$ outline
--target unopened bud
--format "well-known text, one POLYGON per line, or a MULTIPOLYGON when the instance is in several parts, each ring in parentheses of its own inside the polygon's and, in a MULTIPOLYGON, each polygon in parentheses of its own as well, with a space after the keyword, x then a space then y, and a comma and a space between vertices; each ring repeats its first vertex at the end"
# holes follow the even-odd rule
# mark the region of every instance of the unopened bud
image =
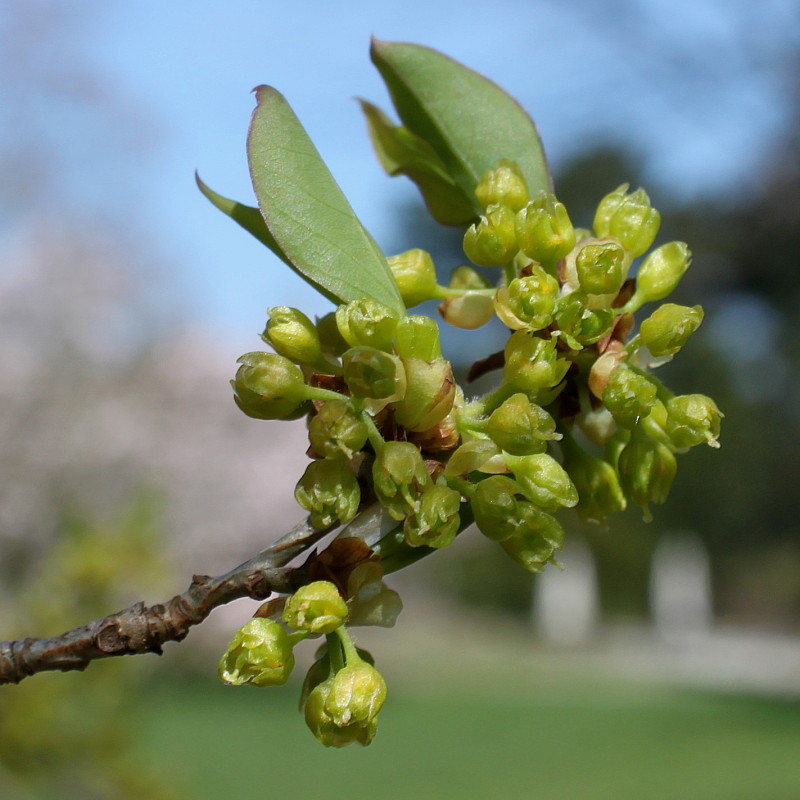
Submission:
POLYGON ((365 726, 375 719, 383 705, 386 697, 386 684, 379 672, 371 665, 362 660, 343 668, 334 675, 329 692, 325 701, 325 709, 336 726, 343 728, 353 724, 365 726))
MULTIPOLYGON (((502 461, 500 448, 492 441, 488 439, 472 439, 459 446, 451 456, 444 470, 444 474, 449 477, 465 476, 474 471, 483 471, 489 462, 496 460, 501 461, 501 471, 506 471, 505 465, 502 461)), ((488 469, 489 472, 495 472, 495 469, 488 469)))
POLYGON ((504 376, 509 383, 526 393, 533 393, 545 388, 554 387, 562 381, 570 366, 569 362, 558 357, 554 340, 530 335, 524 331, 516 331, 508 340, 505 347, 505 359, 504 376))
POLYGON ((458 532, 460 517, 461 496, 459 492, 446 486, 433 485, 423 491, 419 499, 419 509, 405 518, 404 529, 405 540, 411 547, 424 546, 439 548, 449 546, 458 532))
POLYGON ((299 588, 287 601, 282 618, 285 623, 296 629, 315 634, 331 633, 343 624, 348 614, 347 605, 334 584, 328 581, 316 581, 299 588))
POLYGON ((527 256, 541 263, 550 263, 561 259, 571 251, 575 243, 575 231, 564 205, 551 194, 545 194, 528 203, 516 216, 516 232, 519 248, 527 256))
POLYGON ((486 209, 485 215, 481 217, 479 222, 471 226, 464 235, 463 244, 464 251, 469 259, 479 266, 504 266, 512 261, 518 249, 515 230, 514 213, 509 207, 502 205, 493 205, 486 209))
POLYGON ((648 415, 656 402, 657 396, 657 388, 654 383, 625 364, 621 362, 610 375, 602 396, 603 402, 619 425, 631 429, 640 418, 648 415))
POLYGON ((551 456, 545 453, 522 456, 505 455, 505 460, 527 498, 540 508, 547 511, 554 511, 561 507, 574 507, 578 502, 578 493, 569 476, 562 466, 551 456))
POLYGON ((377 498, 392 517, 399 520, 403 519, 411 512, 419 509, 419 494, 432 483, 419 451, 411 442, 388 441, 382 446, 376 456, 373 466, 373 482, 377 498))
POLYGON ((358 510, 360 499, 360 491, 357 480, 344 461, 326 459, 311 462, 295 488, 295 498, 299 505, 310 512, 310 519, 313 526, 319 529, 326 528, 336 523, 344 524, 352 520, 358 510))
POLYGON ((603 237, 609 236, 616 239, 635 257, 644 253, 652 245, 660 226, 660 213, 651 206, 649 197, 643 189, 639 189, 626 196, 628 185, 624 184, 601 201, 596 212, 594 223, 596 235, 603 237))
POLYGON ((342 355, 343 377, 351 393, 356 397, 379 399, 391 397, 399 392, 398 384, 404 381, 404 374, 401 361, 396 357, 376 348, 363 346, 350 348, 342 355))
POLYGON ((480 180, 475 190, 475 194, 481 206, 485 209, 492 205, 499 204, 507 206, 513 211, 518 211, 526 204, 529 198, 527 184, 516 163, 503 159, 497 168, 487 171, 480 180))
POLYGON ((294 666, 294 658, 291 641, 287 632, 280 624, 272 620, 261 618, 256 618, 249 621, 235 634, 219 663, 219 677, 224 682, 233 685, 251 684, 257 686, 283 685, 288 679, 294 666))
POLYGON ((576 510, 581 519, 601 524, 609 514, 626 509, 626 501, 615 470, 611 464, 584 451, 574 439, 567 437, 562 444, 564 455, 564 466, 577 490, 579 497, 579 501, 576 510))
POLYGON ((463 295, 446 298, 438 307, 439 312, 445 321, 456 327, 469 330, 481 327, 494 317, 495 313, 492 296, 469 292, 463 295))
POLYGON ((410 308, 433 297, 437 288, 435 268, 429 252, 416 248, 388 258, 388 264, 400 291, 401 296, 406 307, 410 308))
POLYGON ((630 306, 634 310, 645 303, 663 299, 675 289, 691 263, 691 254, 686 244, 678 241, 663 245, 652 252, 644 261, 640 267, 636 279, 636 289, 634 295, 626 306, 630 306))
POLYGON ((552 321, 559 290, 559 283, 540 266, 534 264, 531 275, 513 280, 505 287, 501 287, 495 294, 494 305, 497 316, 510 328, 516 330, 525 329, 534 331, 546 328, 552 321))
POLYGON ((701 394, 692 394, 673 397, 666 404, 667 415, 666 431, 675 447, 680 448, 692 447, 705 442, 714 447, 719 447, 718 440, 722 415, 713 399, 701 394))
POLYGON ((299 310, 289 307, 276 307, 269 309, 269 319, 262 337, 278 353, 296 363, 313 365, 320 362, 322 355, 322 350, 317 329, 308 317, 299 310))
POLYGON ((426 361, 416 358, 402 359, 406 377, 406 389, 404 397, 394 404, 396 421, 407 429, 416 432, 428 430, 444 418, 452 409, 455 397, 455 382, 450 362, 442 358, 426 361))
POLYGON ((545 452, 548 441, 560 439, 561 435, 556 432, 554 419, 540 406, 532 403, 524 393, 518 393, 509 398, 490 415, 487 426, 487 432, 493 441, 503 450, 514 455, 525 455, 545 452))
POLYGON ((337 324, 335 312, 330 312, 317 320, 316 327, 323 353, 336 358, 340 357, 350 346, 341 335, 337 324))
POLYGON ((399 317, 395 311, 374 300, 366 298, 353 301, 340 305, 335 312, 337 325, 342 337, 353 347, 364 346, 376 348, 391 353, 395 332, 399 317))
POLYGON ((439 338, 439 331, 437 323, 429 317, 420 315, 409 315, 399 321, 396 331, 395 348, 398 356, 402 358, 416 358, 431 361, 442 356, 439 338))
POLYGON ((676 354, 685 343, 689 337, 700 325, 703 319, 704 313, 701 306, 690 307, 668 303, 659 307, 646 319, 640 324, 640 334, 642 341, 647 347, 651 354, 657 357, 676 354))
POLYGON ((252 352, 244 355, 237 360, 240 366, 231 384, 234 390, 234 398, 238 406, 246 415, 259 419, 284 419, 292 415, 305 400, 307 389, 302 372, 286 357, 272 353, 252 352))

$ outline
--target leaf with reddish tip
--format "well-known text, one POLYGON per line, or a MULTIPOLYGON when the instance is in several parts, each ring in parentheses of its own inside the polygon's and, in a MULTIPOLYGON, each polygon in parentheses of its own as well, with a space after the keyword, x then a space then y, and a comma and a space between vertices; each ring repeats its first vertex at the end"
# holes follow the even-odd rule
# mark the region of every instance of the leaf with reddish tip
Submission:
POLYGON ((286 99, 273 87, 261 86, 256 89, 257 105, 253 113, 247 144, 250 171, 261 214, 274 241, 294 268, 314 285, 321 286, 343 302, 368 297, 404 314, 405 307, 385 257, 353 211, 286 99))
POLYGON ((430 144, 446 167, 453 181, 470 200, 477 212, 481 210, 474 195, 475 188, 485 172, 496 167, 503 158, 516 163, 524 176, 531 194, 552 190, 552 182, 540 139, 534 123, 522 107, 501 88, 483 76, 433 49, 408 43, 386 42, 373 39, 370 53, 373 62, 383 77, 402 122, 413 133, 430 144))

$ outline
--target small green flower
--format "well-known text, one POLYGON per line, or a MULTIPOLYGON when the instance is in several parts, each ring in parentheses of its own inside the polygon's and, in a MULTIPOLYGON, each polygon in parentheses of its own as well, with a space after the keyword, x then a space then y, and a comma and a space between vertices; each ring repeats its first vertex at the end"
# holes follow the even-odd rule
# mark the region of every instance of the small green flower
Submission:
POLYGON ((702 394, 691 394, 673 397, 666 404, 667 414, 666 431, 675 448, 689 448, 705 442, 712 447, 719 447, 720 421, 724 416, 712 399, 702 394))
POLYGON ((561 259, 571 251, 575 243, 575 231, 564 205, 551 194, 543 194, 538 198, 528 203, 516 216, 516 234, 520 250, 529 257, 540 263, 550 263, 561 259))
POLYGON ((343 624, 348 614, 348 608, 335 585, 328 581, 316 581, 301 587, 289 598, 284 609, 282 618, 284 622, 294 628, 314 634, 330 633, 343 624))
POLYGON ((464 252, 471 261, 480 266, 504 266, 512 261, 518 249, 515 230, 514 213, 508 206, 496 204, 488 207, 478 223, 474 224, 466 231, 463 241, 464 252))
POLYGON ((514 456, 507 453, 504 457, 508 466, 527 498, 540 508, 547 511, 556 511, 560 506, 573 507, 578 503, 578 493, 568 474, 556 460, 546 453, 521 456, 514 456))
POLYGON ((357 480, 345 462, 341 460, 325 459, 311 462, 297 484, 295 491, 295 498, 299 505, 310 512, 311 523, 317 528, 326 528, 334 524, 345 524, 353 519, 358 510, 360 499, 360 491, 357 480))
POLYGON ((341 400, 331 400, 323 403, 309 422, 309 440, 316 454, 331 459, 349 459, 364 447, 367 439, 367 427, 347 401, 341 400))
POLYGON ((503 541, 516 533, 520 525, 524 525, 525 506, 530 503, 519 498, 522 493, 521 487, 512 479, 503 475, 492 475, 478 483, 470 499, 470 504, 477 526, 484 535, 495 541, 503 541))
POLYGON ((352 347, 365 346, 392 353, 393 340, 399 317, 395 311, 372 299, 359 299, 340 305, 335 312, 336 322, 341 335, 352 347))
POLYGON ((360 346, 348 349, 342 357, 343 376, 349 390, 355 397, 379 399, 387 398, 397 395, 401 386, 405 388, 405 377, 402 364, 398 358, 374 347, 360 346))
POLYGON ((418 432, 428 430, 441 421, 451 410, 454 403, 456 386, 450 362, 442 358, 426 361, 416 358, 407 358, 402 360, 406 378, 406 390, 403 398, 394 403, 396 421, 408 430, 418 432))
POLYGON ((396 330, 395 349, 398 356, 402 358, 418 358, 427 361, 432 361, 442 356, 437 322, 429 317, 420 315, 410 315, 401 319, 398 324, 396 330))
POLYGON ((312 365, 319 364, 322 360, 322 348, 316 327, 307 316, 297 309, 289 307, 276 307, 269 309, 269 319, 262 337, 269 344, 274 348, 276 352, 296 363, 312 365))
POLYGON ((487 432, 492 440, 503 450, 514 455, 524 455, 545 452, 548 441, 561 439, 561 435, 556 432, 555 420, 542 408, 531 402, 525 394, 517 393, 503 402, 490 416, 487 425, 487 432))
POLYGON ((609 376, 602 398, 605 405, 612 414, 617 423, 626 428, 632 428, 640 418, 647 416, 655 404, 657 397, 657 388, 654 383, 625 364, 621 362, 609 376))
POLYGON ((516 163, 503 159, 497 168, 487 171, 480 180, 475 190, 475 194, 479 202, 484 209, 497 204, 507 206, 513 211, 518 211, 525 206, 529 198, 527 184, 516 163))
POLYGON ((332 716, 327 709, 328 701, 331 695, 335 678, 331 676, 314 687, 307 695, 304 706, 304 714, 306 722, 312 733, 324 746, 340 748, 356 742, 364 746, 370 744, 376 734, 378 721, 376 716, 366 723, 354 722, 344 725, 337 725, 332 716))
POLYGON ((293 415, 306 399, 307 389, 302 372, 286 357, 272 353, 252 352, 239 357, 238 362, 240 366, 231 384, 234 391, 234 399, 239 408, 247 415, 259 419, 285 419, 293 415))
POLYGON ((373 482, 377 498, 392 517, 399 520, 403 519, 410 513, 419 509, 419 496, 432 482, 419 451, 415 445, 409 442, 388 441, 382 446, 376 456, 373 466, 373 482))
POLYGON ((534 265, 530 276, 512 280, 507 287, 501 287, 496 293, 494 303, 497 316, 510 328, 516 330, 525 329, 533 331, 545 328, 552 322, 559 290, 559 283, 540 266, 534 265))
POLYGON ((600 295, 616 295, 619 291, 627 276, 629 261, 624 249, 620 244, 614 241, 596 241, 580 248, 577 254, 575 263, 581 290, 589 294, 600 295))
POLYGON ((508 383, 526 393, 535 393, 542 389, 556 386, 563 380, 570 366, 569 362, 558 357, 554 340, 529 335, 526 331, 516 331, 508 340, 505 347, 505 361, 504 374, 508 383))
POLYGON ((560 297, 556 303, 555 314, 555 322, 558 327, 559 337, 572 349, 579 350, 586 346, 597 342, 611 331, 616 318, 614 311, 610 308, 590 308, 588 302, 589 296, 578 290, 560 297))
POLYGON ((347 665, 334 675, 329 692, 325 700, 325 710, 330 716, 334 724, 341 728, 354 724, 366 726, 376 718, 385 701, 387 691, 384 679, 374 667, 363 660, 347 665))
POLYGON ((446 486, 433 485, 423 491, 419 499, 419 509, 405 518, 404 533, 405 540, 411 547, 426 546, 436 548, 449 546, 457 535, 460 522, 461 497, 459 492, 446 486))
POLYGON ((656 209, 652 208, 649 197, 643 189, 639 189, 627 195, 628 184, 624 184, 601 200, 595 216, 594 227, 596 235, 600 237, 614 237, 635 257, 647 251, 657 235, 660 225, 660 214, 656 209))
POLYGON ((553 563, 556 552, 563 546, 564 534, 563 528, 555 517, 527 503, 524 507, 524 519, 512 536, 501 541, 500 545, 510 557, 528 571, 534 573, 541 572, 548 563, 553 563))
POLYGON ((657 357, 672 355, 678 352, 686 342, 689 337, 701 324, 704 316, 702 306, 689 307, 670 303, 666 303, 659 307, 646 319, 640 324, 640 334, 642 342, 646 345, 651 354, 657 357))
POLYGON ((649 437, 644 432, 640 424, 634 428, 631 438, 619 454, 618 471, 621 485, 625 493, 644 510, 645 518, 650 520, 649 502, 660 504, 666 501, 677 468, 675 458, 669 447, 662 442, 649 437))
POLYGON ((668 295, 675 289, 691 263, 691 255, 686 243, 674 241, 661 246, 655 250, 644 260, 637 273, 635 293, 625 306, 625 310, 635 311, 645 303, 660 300, 668 295))
POLYGON ((242 685, 247 683, 257 686, 283 685, 287 681, 294 667, 294 659, 291 640, 287 632, 280 624, 269 619, 257 618, 249 621, 235 634, 219 663, 219 678, 230 685, 242 685))
POLYGON ((435 269, 433 262, 429 253, 420 249, 413 249, 388 258, 388 263, 399 289, 404 303, 408 309, 435 296, 437 288, 435 269))

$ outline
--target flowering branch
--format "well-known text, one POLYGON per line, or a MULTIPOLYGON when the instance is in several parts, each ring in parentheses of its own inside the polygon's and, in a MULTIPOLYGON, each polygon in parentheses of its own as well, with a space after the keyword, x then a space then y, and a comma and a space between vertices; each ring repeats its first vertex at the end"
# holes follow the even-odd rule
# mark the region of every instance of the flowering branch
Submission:
POLYGON ((274 591, 291 593, 302 584, 304 567, 287 567, 290 561, 310 548, 331 529, 314 529, 307 520, 299 524, 271 546, 235 568, 218 576, 194 575, 188 589, 164 603, 148 606, 139 602, 121 611, 87 623, 54 637, 0 642, 0 684, 18 683, 30 675, 49 670, 83 670, 94 660, 116 656, 149 653, 161 654, 164 642, 184 640, 191 627, 204 621, 214 608, 243 597, 263 600, 274 591))

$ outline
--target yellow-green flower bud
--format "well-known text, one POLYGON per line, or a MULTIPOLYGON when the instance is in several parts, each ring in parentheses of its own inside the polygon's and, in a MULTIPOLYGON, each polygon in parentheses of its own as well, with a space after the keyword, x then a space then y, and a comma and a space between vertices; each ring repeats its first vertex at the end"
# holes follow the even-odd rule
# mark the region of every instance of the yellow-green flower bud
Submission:
POLYGON ((626 306, 634 310, 645 303, 663 299, 675 289, 691 263, 691 254, 686 244, 678 241, 665 244, 655 250, 647 257, 639 268, 636 280, 636 289, 634 295, 626 306))
POLYGON ((490 288, 490 283, 473 268, 467 265, 462 265, 451 270, 448 287, 452 289, 461 290, 477 290, 490 288))
POLYGON ((419 496, 432 482, 418 449, 410 442, 389 441, 384 444, 377 453, 373 467, 373 482, 377 498, 392 517, 399 520, 403 519, 411 512, 419 509, 419 496))
POLYGON ((342 336, 352 347, 363 346, 372 347, 388 352, 392 352, 393 341, 399 317, 395 311, 372 299, 366 298, 353 301, 340 305, 335 312, 337 326, 342 336))
POLYGON ((508 285, 497 290, 494 301, 495 310, 499 318, 510 328, 516 330, 525 329, 533 331, 545 328, 552 322, 559 289, 558 281, 550 275, 540 266, 534 264, 531 275, 513 280, 508 285))
POLYGON ((555 517, 528 504, 524 508, 524 524, 520 525, 514 535, 500 542, 501 546, 510 557, 528 571, 534 573, 541 572, 547 564, 554 561, 555 553, 563 546, 564 534, 563 528, 555 517))
POLYGON ((364 447, 367 439, 367 427, 348 402, 341 400, 330 400, 321 405, 316 415, 312 417, 309 423, 309 439, 312 447, 316 454, 329 459, 349 459, 364 447))
POLYGON ((516 216, 516 234, 520 249, 524 254, 538 262, 549 263, 559 260, 568 254, 575 245, 575 231, 566 209, 552 194, 546 194, 528 203, 516 216))
POLYGON ((312 525, 317 528, 326 528, 336 523, 344 524, 352 520, 358 510, 360 499, 360 490, 357 480, 344 461, 325 459, 312 462, 307 468, 295 488, 295 498, 299 505, 309 512, 312 525))
POLYGON ((456 386, 450 362, 440 357, 429 362, 418 358, 402 359, 406 377, 406 391, 404 397, 394 404, 395 420, 406 429, 417 432, 430 429, 444 418, 453 407, 456 386))
POLYGON ((561 435, 556 433, 554 420, 543 408, 531 402, 525 394, 519 393, 509 398, 490 415, 487 426, 487 432, 493 441, 503 450, 514 455, 525 455, 545 452, 547 445, 547 441, 560 439, 561 435))
POLYGON ((514 535, 520 526, 524 524, 526 501, 518 498, 522 491, 521 487, 511 478, 501 475, 493 475, 479 482, 469 501, 477 526, 484 535, 495 541, 502 541, 514 535))
POLYGON ((326 709, 327 703, 331 693, 335 676, 331 676, 313 688, 307 696, 304 707, 304 714, 306 722, 313 734, 324 746, 340 748, 355 742, 365 746, 371 742, 377 731, 377 717, 373 717, 369 722, 365 723, 354 722, 346 725, 337 725, 332 716, 326 709))
POLYGON ((526 331, 516 331, 508 340, 505 347, 505 359, 504 376, 509 383, 526 393, 533 393, 545 388, 554 387, 562 381, 570 366, 569 362, 558 357, 554 340, 529 335, 526 331))
POLYGON ((417 358, 429 361, 440 358, 442 354, 439 337, 439 331, 437 323, 429 317, 418 315, 409 315, 400 320, 396 329, 395 348, 398 356, 402 358, 417 358))
MULTIPOLYGON (((496 459, 500 459, 501 452, 498 446, 492 441, 488 439, 474 439, 464 443, 453 452, 444 470, 444 475, 448 477, 464 476, 474 471, 483 471, 488 464, 496 459)), ((504 461, 499 465, 502 472, 506 471, 504 461)), ((485 470, 489 472, 495 472, 494 468, 485 470)))
POLYGON ((343 377, 351 393, 356 397, 379 399, 394 396, 398 390, 398 382, 404 381, 402 363, 396 357, 376 348, 362 346, 350 348, 342 355, 343 377))
POLYGON ((401 296, 408 309, 433 297, 437 289, 435 268, 429 252, 416 248, 388 258, 388 263, 400 291, 401 296))
POLYGON ((439 312, 445 321, 458 328, 470 330, 479 328, 491 320, 495 314, 492 295, 469 292, 463 295, 446 298, 438 307, 439 312))
POLYGON ((305 400, 307 390, 302 372, 286 357, 272 353, 252 352, 240 357, 237 362, 240 366, 232 383, 235 402, 246 415, 259 419, 284 419, 292 415, 305 400))
POLYGON ((610 332, 616 318, 614 311, 609 308, 590 309, 587 303, 587 296, 580 292, 572 292, 560 297, 556 303, 555 314, 555 321, 559 329, 559 336, 571 349, 580 350, 585 346, 597 342, 610 332))
POLYGON ((333 583, 324 580, 310 583, 299 588, 287 601, 282 618, 285 623, 293 628, 315 634, 331 633, 344 623, 349 612, 346 603, 333 583))
POLYGON ((576 441, 569 436, 561 443, 564 454, 564 466, 577 490, 579 497, 579 501, 576 510, 581 519, 601 524, 609 514, 626 509, 626 500, 621 488, 617 474, 611 464, 584 451, 576 441))
POLYGON ((379 672, 371 665, 363 661, 358 661, 343 668, 334 675, 329 692, 325 700, 325 710, 330 716, 335 725, 341 728, 355 724, 363 726, 367 725, 376 718, 385 701, 386 695, 386 684, 379 672))
POLYGON ((667 415, 666 431, 675 448, 688 448, 705 442, 714 447, 719 447, 718 440, 722 415, 715 403, 711 398, 701 394, 692 394, 673 397, 666 404, 667 415))
POLYGON ((335 312, 330 312, 317 320, 316 326, 323 353, 331 356, 338 359, 350 346, 341 335, 337 324, 335 312))
POLYGON ((272 346, 275 351, 296 363, 312 365, 319 363, 322 357, 322 348, 316 327, 307 316, 297 309, 283 306, 269 309, 269 319, 262 337, 264 341, 272 346))
POLYGON ((629 261, 624 249, 618 242, 607 241, 588 244, 582 247, 576 255, 576 270, 581 289, 588 294, 602 295, 617 294, 627 276, 629 261))
POLYGON ((419 509, 406 517, 404 525, 404 536, 406 543, 413 547, 422 546, 437 548, 449 546, 458 532, 460 517, 461 496, 459 492, 446 486, 434 485, 424 490, 419 499, 419 509))
POLYGON ((475 190, 475 194, 481 206, 485 209, 492 205, 499 204, 507 206, 513 211, 519 211, 527 202, 529 198, 527 184, 516 163, 503 159, 497 168, 487 171, 480 180, 475 190))
POLYGON ((594 221, 594 229, 597 236, 615 238, 635 257, 644 253, 652 245, 660 226, 660 214, 656 209, 652 208, 649 197, 643 189, 639 189, 627 195, 628 184, 624 184, 602 199, 598 206, 594 221))
POLYGON ((506 462, 526 497, 538 507, 547 511, 554 511, 561 507, 574 507, 579 499, 577 491, 569 476, 562 466, 551 456, 545 453, 522 456, 504 455, 506 462))
POLYGON ((219 677, 224 682, 233 685, 242 685, 247 683, 257 686, 283 685, 288 679, 294 666, 294 659, 291 640, 286 630, 278 623, 269 619, 257 618, 249 621, 235 634, 219 663, 219 677))
POLYGON ((603 402, 619 425, 629 429, 633 427, 639 419, 648 415, 654 406, 657 398, 657 388, 655 384, 644 376, 629 367, 625 363, 620 363, 609 376, 602 396, 603 402))
POLYGON ((640 326, 640 334, 642 342, 646 345, 651 354, 657 357, 676 354, 686 342, 689 337, 701 324, 704 316, 702 306, 689 307, 670 303, 659 306, 640 326))
POLYGON ((643 508, 646 519, 651 519, 648 507, 649 502, 660 504, 666 500, 677 469, 675 457, 668 446, 649 437, 636 426, 632 436, 619 455, 618 470, 621 485, 624 491, 635 503, 643 508))
POLYGON ((515 229, 514 213, 508 206, 495 204, 486 209, 486 214, 466 231, 463 241, 464 252, 471 261, 480 266, 503 266, 511 262, 518 250, 515 229))

